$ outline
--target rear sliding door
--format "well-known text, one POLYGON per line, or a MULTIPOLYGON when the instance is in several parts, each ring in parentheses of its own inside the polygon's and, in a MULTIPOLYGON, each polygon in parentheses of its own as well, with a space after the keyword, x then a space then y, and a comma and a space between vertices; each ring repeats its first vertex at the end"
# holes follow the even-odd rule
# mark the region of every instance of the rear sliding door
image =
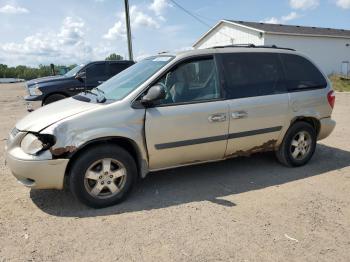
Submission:
POLYGON ((289 101, 288 96, 284 82, 283 68, 278 54, 268 52, 264 53, 251 52, 249 53, 233 53, 221 55, 221 63, 223 67, 224 75, 226 98, 229 98, 229 115, 230 119, 228 141, 226 156, 245 155, 259 151, 264 151, 273 149, 281 133, 282 127, 285 125, 288 118, 288 105, 289 101))

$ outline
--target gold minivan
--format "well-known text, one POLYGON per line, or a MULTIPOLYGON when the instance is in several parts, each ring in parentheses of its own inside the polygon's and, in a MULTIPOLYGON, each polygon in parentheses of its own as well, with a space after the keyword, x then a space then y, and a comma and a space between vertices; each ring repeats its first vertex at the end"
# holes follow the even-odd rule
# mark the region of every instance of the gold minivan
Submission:
POLYGON ((331 118, 335 97, 329 81, 316 65, 303 55, 291 49, 250 45, 245 47, 230 46, 188 51, 175 54, 162 54, 144 59, 92 90, 48 105, 29 114, 17 124, 10 133, 6 148, 6 161, 14 176, 25 186, 38 189, 63 189, 66 185, 81 202, 96 208, 109 206, 122 201, 128 194, 138 177, 143 178, 152 171, 225 159, 240 156, 247 156, 257 152, 275 151, 279 161, 288 166, 295 167, 304 165, 311 159, 316 147, 316 142, 328 136, 336 125, 331 118))

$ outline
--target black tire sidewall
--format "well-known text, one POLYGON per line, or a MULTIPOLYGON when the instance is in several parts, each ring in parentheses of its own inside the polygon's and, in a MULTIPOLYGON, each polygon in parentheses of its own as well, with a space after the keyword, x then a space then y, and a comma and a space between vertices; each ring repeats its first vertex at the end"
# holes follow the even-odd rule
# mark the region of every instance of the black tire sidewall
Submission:
POLYGON ((119 203, 125 199, 135 183, 137 176, 137 170, 135 162, 129 153, 122 148, 118 146, 97 146, 97 147, 86 150, 83 154, 78 157, 74 163, 70 175, 70 188, 74 195, 83 203, 91 207, 96 208, 101 208, 113 205, 119 203), (115 159, 122 163, 126 169, 127 174, 125 184, 121 191, 116 195, 110 198, 106 199, 99 199, 95 198, 88 193, 85 188, 84 183, 84 178, 86 171, 91 165, 93 163, 104 158, 110 158, 115 159))
POLYGON ((285 138, 283 145, 284 154, 289 165, 294 166, 302 166, 309 162, 313 155, 315 151, 317 141, 317 137, 315 129, 309 124, 305 122, 297 122, 289 129, 285 138), (311 140, 312 138, 311 144, 311 148, 308 154, 304 159, 300 160, 298 160, 294 159, 290 151, 291 143, 295 135, 300 131, 304 131, 308 133, 309 133, 311 140))
POLYGON ((65 95, 59 94, 51 94, 53 95, 48 95, 50 96, 46 97, 43 103, 43 105, 47 105, 54 102, 67 98, 65 95))

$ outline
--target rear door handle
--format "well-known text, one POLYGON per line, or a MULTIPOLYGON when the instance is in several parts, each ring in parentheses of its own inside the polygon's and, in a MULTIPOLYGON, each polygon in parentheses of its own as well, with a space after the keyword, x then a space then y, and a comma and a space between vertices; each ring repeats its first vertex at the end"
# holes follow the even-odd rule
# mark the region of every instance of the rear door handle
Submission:
POLYGON ((105 82, 106 81, 101 81, 103 80, 97 82, 100 84, 101 84, 105 82))
POLYGON ((222 122, 226 121, 227 118, 226 113, 217 113, 219 114, 214 114, 210 116, 209 116, 208 120, 210 121, 208 122, 222 122))
POLYGON ((231 115, 233 119, 237 119, 246 118, 248 115, 249 114, 245 111, 235 111, 237 112, 233 112, 231 115))

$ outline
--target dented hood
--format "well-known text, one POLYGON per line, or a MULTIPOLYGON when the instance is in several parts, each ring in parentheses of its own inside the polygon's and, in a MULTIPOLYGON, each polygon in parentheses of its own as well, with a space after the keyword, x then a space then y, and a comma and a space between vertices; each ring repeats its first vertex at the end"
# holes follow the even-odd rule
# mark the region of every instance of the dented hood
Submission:
POLYGON ((39 132, 45 128, 57 122, 73 115, 88 111, 102 105, 98 104, 85 102, 80 101, 73 98, 68 98, 45 106, 38 109, 30 113, 16 124, 16 128, 22 131, 39 132))

